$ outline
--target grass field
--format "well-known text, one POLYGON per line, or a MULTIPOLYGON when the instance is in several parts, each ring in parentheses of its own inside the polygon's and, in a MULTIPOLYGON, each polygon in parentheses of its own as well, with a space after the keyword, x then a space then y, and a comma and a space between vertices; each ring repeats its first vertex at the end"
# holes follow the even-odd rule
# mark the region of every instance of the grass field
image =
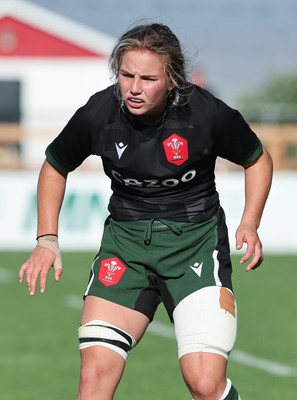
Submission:
MULTIPOLYGON (((27 257, 29 253, 13 252, 0 252, 0 291, 2 320, 0 338, 0 399, 9 400, 74 400, 76 394, 79 370, 79 359, 76 330, 80 319, 81 295, 84 291, 93 254, 87 253, 63 253, 64 273, 62 280, 57 284, 50 278, 47 291, 44 295, 37 294, 33 298, 28 295, 25 285, 20 285, 17 276, 19 267, 27 257)), ((266 256, 264 264, 258 271, 245 273, 234 256, 234 274, 233 278, 239 309, 239 324, 238 337, 234 353, 230 360, 228 374, 240 392, 243 400, 293 400, 297 398, 297 319, 296 308, 297 256, 266 256)), ((175 342, 172 336, 172 328, 162 307, 156 315, 156 323, 130 355, 126 370, 115 399, 126 400, 186 400, 191 398, 185 387, 179 372, 175 342)))

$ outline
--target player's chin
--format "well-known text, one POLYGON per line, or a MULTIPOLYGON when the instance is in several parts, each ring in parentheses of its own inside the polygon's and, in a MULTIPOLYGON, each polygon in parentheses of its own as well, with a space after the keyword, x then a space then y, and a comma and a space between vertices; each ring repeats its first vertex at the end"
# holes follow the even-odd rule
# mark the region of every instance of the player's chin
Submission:
POLYGON ((130 105, 127 105, 127 107, 129 111, 132 115, 139 116, 143 116, 147 114, 148 112, 148 111, 144 104, 140 107, 134 107, 130 105))

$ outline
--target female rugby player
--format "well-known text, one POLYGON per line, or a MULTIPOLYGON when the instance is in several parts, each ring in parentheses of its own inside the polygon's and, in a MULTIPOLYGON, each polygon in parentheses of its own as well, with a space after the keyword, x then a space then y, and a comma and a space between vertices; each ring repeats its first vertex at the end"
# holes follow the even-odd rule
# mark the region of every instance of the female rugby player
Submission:
POLYGON ((160 302, 164 304, 175 328, 181 372, 193 398, 197 400, 239 400, 240 396, 230 380, 226 378, 227 361, 236 337, 237 313, 231 278, 232 271, 227 230, 224 213, 216 190, 214 170, 217 156, 224 158, 243 167, 245 183, 245 206, 236 234, 236 249, 247 246, 240 263, 247 263, 246 271, 256 269, 263 261, 262 246, 257 232, 272 180, 272 163, 270 155, 238 111, 234 110, 205 90, 188 82, 185 71, 185 62, 179 41, 167 26, 155 23, 135 27, 124 34, 116 44, 110 58, 110 66, 115 78, 115 84, 93 95, 85 105, 78 109, 62 131, 46 150, 46 159, 41 169, 38 186, 38 214, 37 245, 30 258, 20 269, 20 281, 26 280, 30 295, 34 295, 39 278, 41 292, 45 291, 48 272, 54 265, 56 281, 62 276, 62 266, 58 242, 58 221, 68 173, 74 170, 91 154, 101 156, 105 172, 111 180, 112 195, 108 207, 110 215, 106 222, 99 252, 95 257, 86 291, 79 335, 81 358, 81 376, 77 400, 111 400, 123 373, 129 351, 141 340, 160 302))

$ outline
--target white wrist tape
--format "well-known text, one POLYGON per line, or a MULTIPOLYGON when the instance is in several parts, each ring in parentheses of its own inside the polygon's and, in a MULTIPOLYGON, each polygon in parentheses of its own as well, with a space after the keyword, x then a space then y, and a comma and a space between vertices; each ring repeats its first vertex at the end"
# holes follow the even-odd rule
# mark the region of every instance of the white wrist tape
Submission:
POLYGON ((54 252, 56 256, 53 266, 55 270, 60 269, 62 269, 62 262, 61 255, 59 247, 58 239, 56 236, 52 235, 47 235, 40 237, 37 241, 37 246, 41 247, 46 248, 54 252))

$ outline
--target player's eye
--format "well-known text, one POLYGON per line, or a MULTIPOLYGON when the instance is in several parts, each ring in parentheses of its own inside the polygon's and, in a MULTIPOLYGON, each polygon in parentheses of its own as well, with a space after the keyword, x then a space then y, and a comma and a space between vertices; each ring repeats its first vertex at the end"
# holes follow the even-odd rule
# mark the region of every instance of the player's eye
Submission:
POLYGON ((158 78, 147 76, 142 77, 143 80, 148 81, 156 81, 157 79, 158 78))
POLYGON ((129 78, 133 78, 133 75, 127 72, 120 72, 120 74, 124 77, 129 78))

